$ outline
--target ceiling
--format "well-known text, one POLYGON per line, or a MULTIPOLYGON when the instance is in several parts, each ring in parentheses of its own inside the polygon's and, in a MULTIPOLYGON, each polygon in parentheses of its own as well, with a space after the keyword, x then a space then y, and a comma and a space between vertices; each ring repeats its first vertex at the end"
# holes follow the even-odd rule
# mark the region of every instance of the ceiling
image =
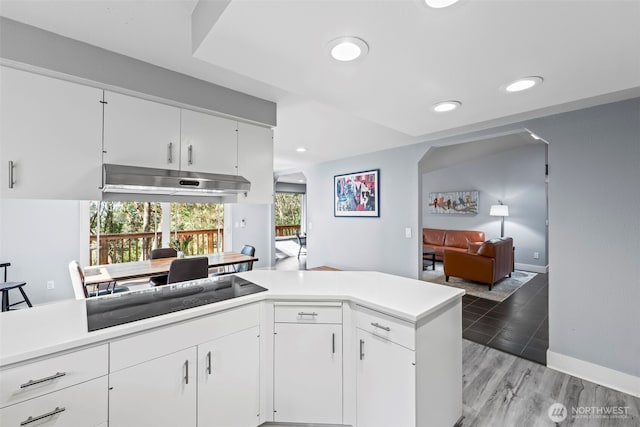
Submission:
POLYGON ((578 108, 632 97, 640 94, 640 0, 557 0, 463 0, 446 9, 431 9, 419 0, 231 0, 222 11, 198 46, 192 46, 192 13, 198 13, 197 0, 129 1, 83 0, 16 1, 0 0, 0 15, 53 32, 278 103, 278 125, 275 132, 275 169, 278 174, 297 172, 310 164, 385 149, 557 112, 559 107, 578 108), (344 35, 358 36, 369 44, 369 54, 356 62, 343 63, 330 59, 327 42, 344 35), (507 94, 500 87, 522 76, 543 76, 544 84, 529 91, 507 94), (462 107, 448 114, 431 111, 436 101, 460 100, 462 107), (306 153, 295 152, 297 147, 306 147, 306 153))

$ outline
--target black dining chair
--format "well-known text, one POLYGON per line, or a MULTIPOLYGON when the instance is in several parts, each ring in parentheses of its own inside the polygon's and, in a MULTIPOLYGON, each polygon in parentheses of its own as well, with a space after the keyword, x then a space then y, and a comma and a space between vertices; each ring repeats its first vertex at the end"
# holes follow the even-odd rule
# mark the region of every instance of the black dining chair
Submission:
POLYGON ((299 235, 301 234, 297 231, 296 230, 296 235, 299 247, 298 258, 299 258, 303 249, 305 250, 305 254, 307 253, 306 244, 307 239, 306 235, 299 235))
POLYGON ((209 261, 207 257, 193 257, 189 258, 177 259, 171 262, 169 270, 167 283, 169 284, 179 282, 194 280, 208 277, 208 265, 209 261))
POLYGON ((26 284, 26 282, 7 282, 7 268, 12 264, 8 263, 1 263, 0 268, 4 268, 4 281, 0 283, 0 291, 2 294, 2 301, 1 310, 2 312, 9 311, 10 307, 25 302, 29 307, 33 307, 23 288, 26 284), (18 289, 23 297, 23 300, 18 302, 12 303, 9 302, 9 290, 13 289, 18 289))
MULTIPOLYGON (((177 257, 177 250, 170 248, 159 248, 151 250, 150 259, 155 259, 166 258, 177 257)), ((168 277, 167 274, 151 276, 148 283, 152 286, 158 286, 167 284, 168 277)))

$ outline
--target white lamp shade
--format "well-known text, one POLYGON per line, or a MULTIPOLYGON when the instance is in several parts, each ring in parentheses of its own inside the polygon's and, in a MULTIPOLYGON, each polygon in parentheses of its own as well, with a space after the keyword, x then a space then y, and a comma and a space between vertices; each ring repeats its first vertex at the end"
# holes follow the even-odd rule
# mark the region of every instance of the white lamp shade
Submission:
POLYGON ((509 216, 509 210, 507 205, 491 205, 489 216, 500 216, 504 217, 509 216))

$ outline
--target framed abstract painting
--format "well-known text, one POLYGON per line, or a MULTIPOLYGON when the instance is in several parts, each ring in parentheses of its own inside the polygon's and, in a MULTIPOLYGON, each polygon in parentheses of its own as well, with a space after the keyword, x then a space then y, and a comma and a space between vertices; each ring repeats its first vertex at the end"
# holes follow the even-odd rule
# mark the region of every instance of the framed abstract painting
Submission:
POLYGON ((339 217, 379 217, 379 169, 338 175, 334 176, 334 216, 339 217))

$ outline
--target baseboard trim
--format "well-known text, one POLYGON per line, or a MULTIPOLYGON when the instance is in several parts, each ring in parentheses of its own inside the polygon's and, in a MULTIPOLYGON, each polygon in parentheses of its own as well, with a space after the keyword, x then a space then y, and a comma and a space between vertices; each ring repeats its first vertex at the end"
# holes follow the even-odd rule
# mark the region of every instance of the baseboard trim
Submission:
POLYGON ((640 377, 638 377, 575 358, 547 350, 547 367, 597 384, 635 396, 640 398, 640 377))
POLYGON ((520 263, 515 263, 515 269, 517 270, 521 270, 539 273, 548 273, 548 265, 544 266, 528 264, 520 263))

